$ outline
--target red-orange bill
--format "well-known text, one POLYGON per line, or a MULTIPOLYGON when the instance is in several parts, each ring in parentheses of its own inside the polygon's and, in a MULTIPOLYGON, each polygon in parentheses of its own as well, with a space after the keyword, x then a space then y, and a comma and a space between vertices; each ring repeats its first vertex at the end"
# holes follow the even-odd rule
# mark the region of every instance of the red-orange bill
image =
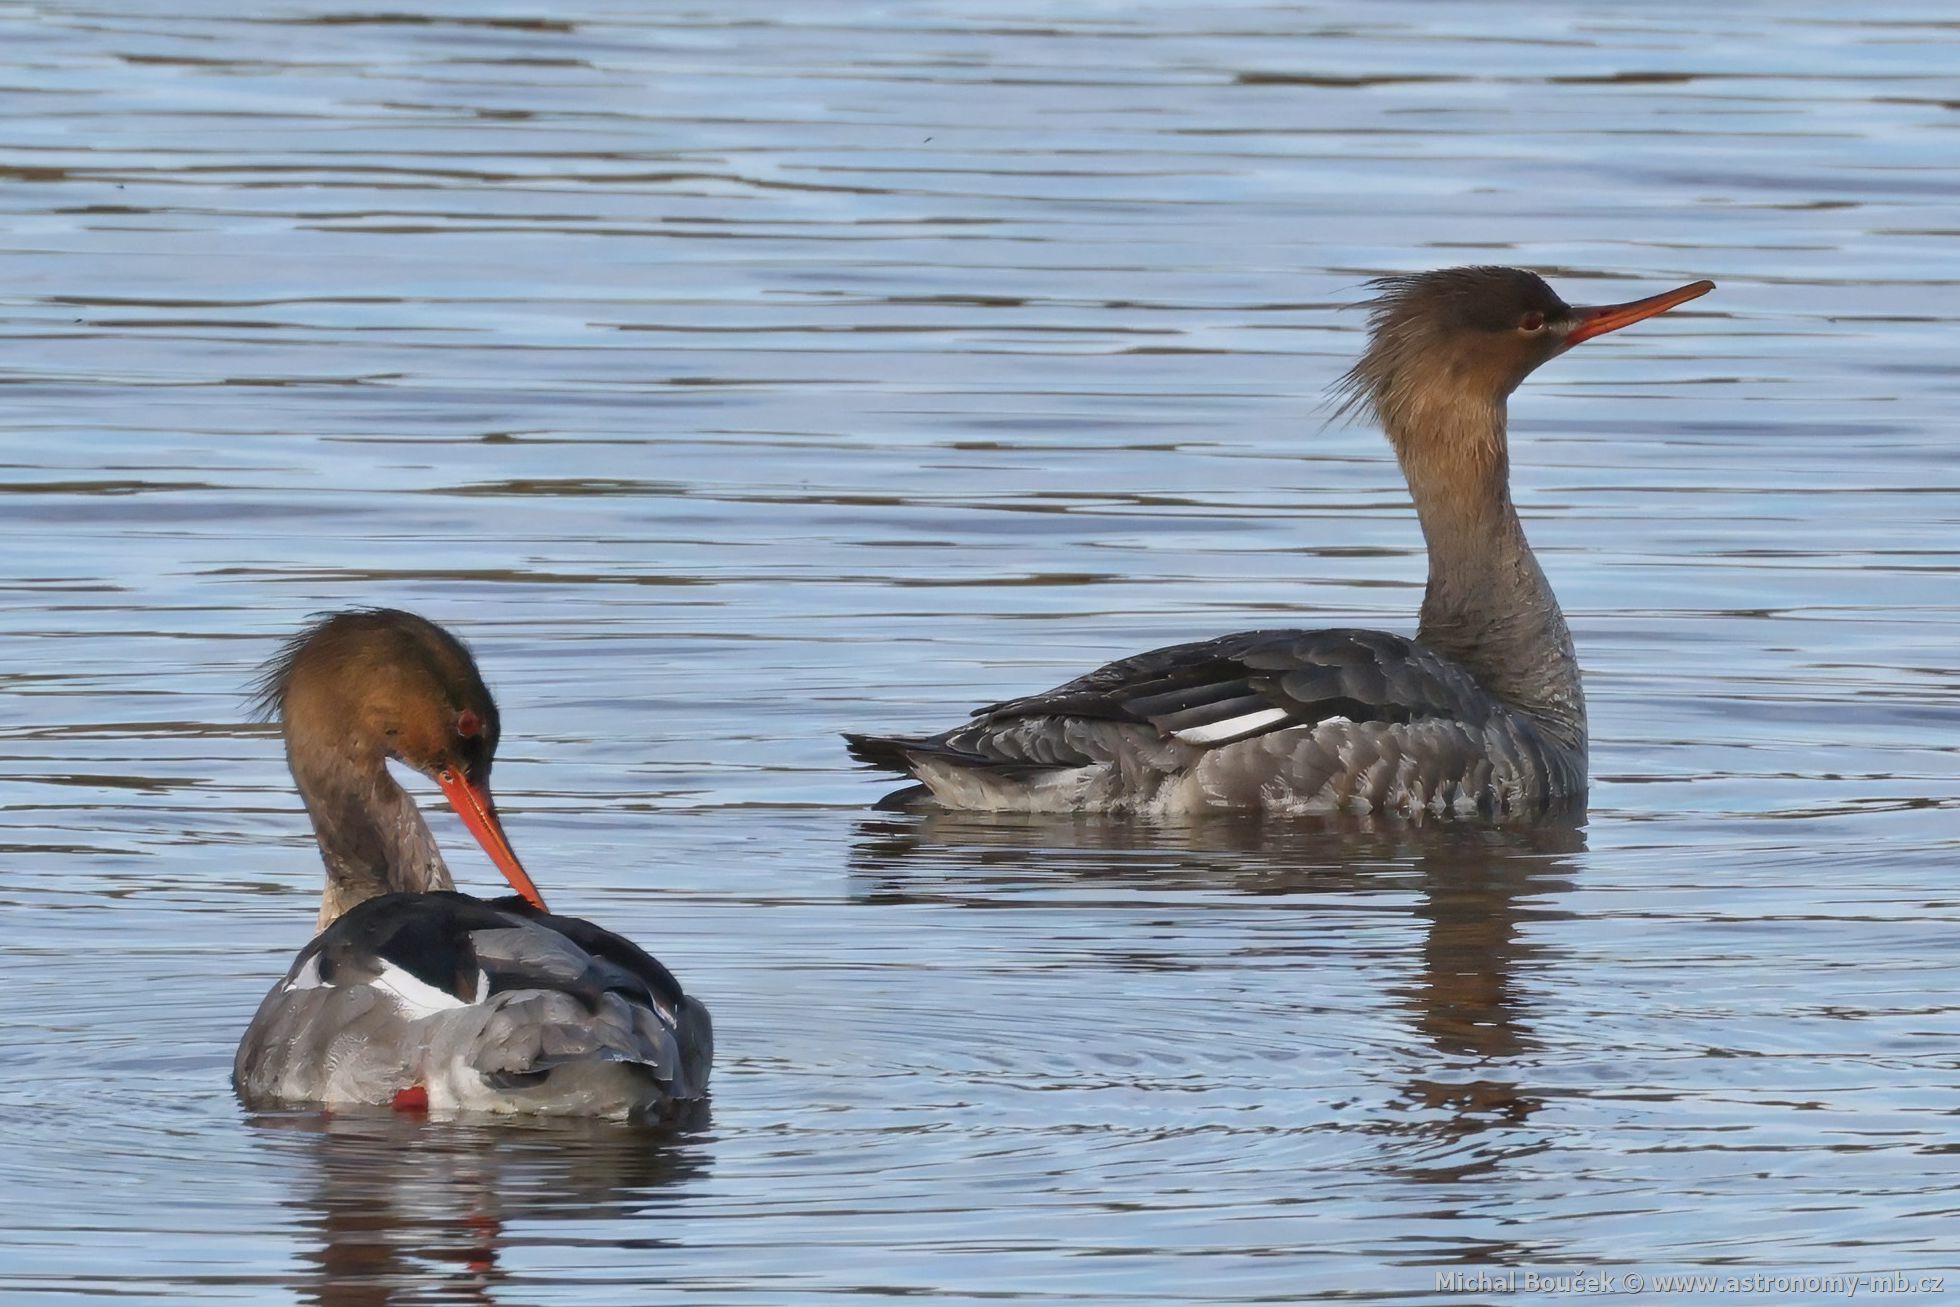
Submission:
POLYGON ((456 769, 446 769, 437 774, 438 784, 471 833, 506 878, 516 892, 541 911, 548 911, 542 897, 514 853, 503 831, 487 786, 470 784, 456 769))
POLYGON ((1578 325, 1566 336, 1564 343, 1567 347, 1657 315, 1703 295, 1715 288, 1715 282, 1702 280, 1668 292, 1621 304, 1574 308, 1574 317, 1578 325))

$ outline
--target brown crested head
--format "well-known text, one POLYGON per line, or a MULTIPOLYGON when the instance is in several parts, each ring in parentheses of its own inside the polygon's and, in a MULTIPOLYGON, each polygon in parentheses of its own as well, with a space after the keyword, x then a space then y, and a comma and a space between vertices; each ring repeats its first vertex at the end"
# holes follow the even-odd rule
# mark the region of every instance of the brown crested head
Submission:
POLYGON ((281 724, 289 750, 322 746, 357 764, 394 758, 432 778, 451 767, 477 785, 487 780, 500 732, 500 715, 468 649, 453 634, 415 614, 393 609, 361 609, 327 615, 292 639, 268 662, 259 679, 255 701, 262 715, 281 724))
POLYGON ((1559 351, 1561 338, 1555 325, 1568 320, 1572 310, 1539 276, 1519 269, 1479 266, 1376 278, 1368 284, 1378 293, 1368 305, 1370 336, 1366 351, 1336 386, 1342 414, 1369 407, 1391 434, 1418 418, 1423 409, 1440 402, 1495 410, 1528 374, 1559 351))
POLYGON ((500 734, 499 711, 466 646, 448 631, 414 614, 394 609, 360 609, 326 616, 291 640, 265 667, 257 684, 256 704, 265 717, 280 722, 290 765, 317 823, 338 818, 351 796, 372 789, 386 759, 395 759, 435 780, 471 833, 521 896, 542 909, 544 903, 507 842, 487 784, 500 734))
POLYGON ((1665 311, 1714 288, 1706 280, 1642 300, 1600 307, 1570 306, 1537 274, 1512 267, 1472 266, 1378 278, 1369 283, 1378 293, 1368 305, 1370 337, 1366 351, 1335 387, 1338 415, 1371 408, 1393 438, 1399 439, 1421 424, 1447 423, 1451 414, 1473 419, 1497 418, 1508 395, 1536 368, 1575 344, 1665 311))

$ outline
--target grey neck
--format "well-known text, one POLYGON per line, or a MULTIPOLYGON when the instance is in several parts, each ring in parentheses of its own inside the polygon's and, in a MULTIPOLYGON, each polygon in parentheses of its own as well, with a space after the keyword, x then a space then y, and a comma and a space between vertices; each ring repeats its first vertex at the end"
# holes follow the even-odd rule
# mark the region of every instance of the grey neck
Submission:
POLYGON ((433 837, 413 800, 379 764, 369 772, 342 765, 307 774, 296 763, 292 768, 313 825, 328 875, 318 925, 321 930, 357 903, 387 893, 454 889, 454 884, 433 837))
POLYGON ((1463 664, 1492 695, 1530 718, 1557 743, 1583 754, 1587 746, 1586 713, 1579 669, 1570 633, 1555 597, 1527 541, 1510 496, 1504 408, 1448 415, 1456 430, 1427 429, 1416 441, 1395 439, 1402 460, 1429 549, 1429 578, 1421 611, 1418 640, 1463 664), (1452 451, 1439 459, 1420 456, 1438 450, 1452 451))

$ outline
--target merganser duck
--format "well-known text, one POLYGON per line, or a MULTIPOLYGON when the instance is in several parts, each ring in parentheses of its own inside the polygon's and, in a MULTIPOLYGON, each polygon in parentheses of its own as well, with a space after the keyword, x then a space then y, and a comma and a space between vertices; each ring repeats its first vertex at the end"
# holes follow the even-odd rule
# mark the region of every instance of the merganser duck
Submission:
POLYGON ((501 729, 498 709, 464 643, 439 626, 403 610, 371 609, 329 615, 291 641, 262 673, 258 704, 281 725, 290 768, 311 820, 328 875, 314 937, 263 1001, 237 1049, 233 1075, 236 1092, 251 1109, 307 1105, 391 1104, 401 1108, 662 1120, 705 1094, 713 1052, 710 1015, 658 961, 624 938, 585 921, 551 914, 506 839, 487 784, 501 729), (388 773, 390 759, 433 779, 517 894, 488 901, 454 891, 450 872, 414 801, 388 773))
POLYGON ((1509 491, 1506 398, 1535 369, 1572 346, 1667 311, 1714 289, 1708 280, 1632 302, 1600 307, 1572 307, 1530 271, 1481 265, 1376 279, 1367 350, 1337 386, 1338 414, 1369 408, 1382 424, 1408 483, 1429 551, 1428 581, 1415 638, 1367 630, 1257 630, 1163 648, 1116 661, 1047 692, 982 707, 963 725, 929 736, 846 735, 857 760, 923 782, 898 796, 958 809, 1127 812, 1171 816, 1208 810, 1514 812, 1583 795, 1587 785, 1587 722, 1580 672, 1565 619, 1524 535, 1509 491))

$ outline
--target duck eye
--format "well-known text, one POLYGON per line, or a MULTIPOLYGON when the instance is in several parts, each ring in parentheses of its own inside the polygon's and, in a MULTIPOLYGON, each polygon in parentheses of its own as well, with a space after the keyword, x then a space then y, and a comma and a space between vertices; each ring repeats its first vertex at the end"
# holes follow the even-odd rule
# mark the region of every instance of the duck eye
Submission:
POLYGON ((473 738, 481 735, 483 727, 481 719, 473 710, 465 709, 457 717, 455 727, 457 735, 466 739, 473 738))
POLYGON ((1544 313, 1537 311, 1531 311, 1524 315, 1519 324, 1519 328, 1526 332, 1537 332, 1543 328, 1546 320, 1544 313))

